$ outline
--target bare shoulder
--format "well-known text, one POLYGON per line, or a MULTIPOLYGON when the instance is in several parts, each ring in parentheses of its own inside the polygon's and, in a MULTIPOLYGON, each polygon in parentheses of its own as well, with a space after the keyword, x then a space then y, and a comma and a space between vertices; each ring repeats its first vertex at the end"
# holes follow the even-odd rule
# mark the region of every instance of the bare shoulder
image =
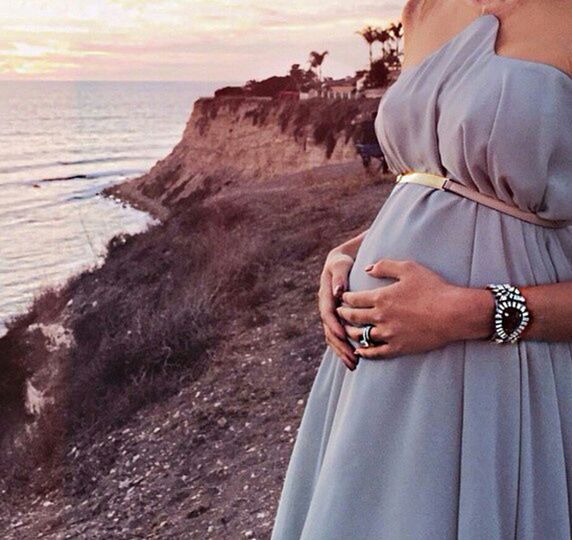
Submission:
POLYGON ((404 55, 402 67, 406 67, 421 60, 428 54, 435 50, 473 20, 479 9, 469 1, 460 3, 460 0, 408 0, 402 10, 402 21, 404 33, 404 55))
POLYGON ((458 0, 407 0, 402 10, 401 18, 405 33, 413 28, 414 32, 418 29, 423 34, 431 34, 427 37, 436 36, 436 41, 441 41, 449 37, 475 18, 479 13, 481 9, 476 2, 469 0, 462 1, 458 0))
POLYGON ((550 64, 572 76, 572 34, 570 30, 572 26, 572 4, 561 4, 560 8, 549 11, 545 10, 541 4, 528 3, 517 9, 511 10, 488 10, 500 19, 500 29, 496 44, 496 52, 500 55, 531 61, 550 64), (535 31, 531 34, 530 27, 534 27, 535 31))
POLYGON ((416 43, 420 37, 422 42, 424 34, 427 37, 428 33, 421 30, 423 20, 426 19, 426 15, 430 5, 438 0, 407 0, 402 10, 401 18, 404 34, 402 67, 405 68, 413 61, 417 61, 425 49, 427 49, 427 45, 422 43, 420 45, 416 43))
POLYGON ((404 27, 412 26, 416 21, 420 21, 423 15, 427 8, 427 5, 431 3, 432 0, 407 0, 402 10, 401 17, 402 23, 404 27))

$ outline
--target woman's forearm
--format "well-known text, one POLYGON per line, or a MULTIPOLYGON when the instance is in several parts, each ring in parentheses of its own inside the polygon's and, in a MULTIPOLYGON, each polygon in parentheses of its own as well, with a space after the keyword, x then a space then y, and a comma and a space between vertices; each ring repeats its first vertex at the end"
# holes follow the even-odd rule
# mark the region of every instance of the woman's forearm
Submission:
POLYGON ((368 230, 367 228, 365 231, 347 241, 332 249, 332 251, 335 251, 346 254, 350 256, 355 259, 358 250, 368 230))
MULTIPOLYGON (((559 283, 545 284, 534 286, 517 286, 525 297, 529 311, 531 315, 531 320, 521 335, 521 339, 526 340, 553 341, 572 341, 572 281, 559 283)), ((458 321, 458 333, 461 339, 479 339, 489 337, 493 332, 494 299, 492 294, 489 290, 482 288, 459 288, 452 302, 454 313, 452 319, 458 321)))

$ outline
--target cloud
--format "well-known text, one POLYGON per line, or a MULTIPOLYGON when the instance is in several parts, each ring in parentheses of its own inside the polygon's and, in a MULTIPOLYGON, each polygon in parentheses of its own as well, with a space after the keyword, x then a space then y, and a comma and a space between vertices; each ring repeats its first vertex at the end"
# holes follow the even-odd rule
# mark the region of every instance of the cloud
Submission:
POLYGON ((363 68, 366 61, 364 45, 355 31, 368 24, 381 25, 399 18, 403 5, 390 0, 377 2, 361 1, 322 0, 318 3, 309 3, 305 0, 291 0, 287 3, 271 3, 265 0, 92 0, 85 2, 66 0, 21 0, 9 6, 6 1, 0 4, 0 78, 10 78, 24 74, 28 77, 49 73, 57 77, 59 68, 68 76, 71 68, 77 78, 89 73, 90 78, 116 76, 116 66, 121 65, 123 77, 142 77, 150 65, 149 79, 157 76, 194 78, 193 70, 200 71, 201 78, 217 80, 242 80, 274 74, 272 70, 284 71, 293 63, 304 63, 311 49, 329 49, 331 54, 324 66, 324 73, 339 76, 363 68))

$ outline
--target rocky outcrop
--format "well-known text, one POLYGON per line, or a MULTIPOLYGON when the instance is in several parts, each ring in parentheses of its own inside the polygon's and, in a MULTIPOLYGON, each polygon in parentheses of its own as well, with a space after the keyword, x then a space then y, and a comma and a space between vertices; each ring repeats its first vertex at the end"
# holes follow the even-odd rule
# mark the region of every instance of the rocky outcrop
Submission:
POLYGON ((329 100, 318 98, 300 101, 237 97, 199 98, 195 103, 181 140, 167 157, 157 162, 146 174, 106 190, 106 195, 115 195, 159 216, 183 200, 199 198, 236 181, 266 181, 278 175, 293 173, 332 163, 341 163, 356 160, 354 141, 360 127, 351 122, 360 115, 367 116, 376 110, 380 99, 340 100, 329 100))

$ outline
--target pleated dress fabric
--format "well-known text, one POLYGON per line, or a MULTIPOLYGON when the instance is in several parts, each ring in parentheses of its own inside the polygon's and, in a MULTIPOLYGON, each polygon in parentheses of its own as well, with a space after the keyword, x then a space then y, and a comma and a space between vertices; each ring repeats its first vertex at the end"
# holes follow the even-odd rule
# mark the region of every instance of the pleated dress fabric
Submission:
MULTIPOLYGON (((361 358, 356 371, 350 371, 327 345, 307 401, 284 480, 271 540, 324 540, 571 539, 572 481, 572 342, 525 341, 502 345, 485 340, 458 341, 428 352, 403 355, 391 360, 361 358)), ((380 101, 375 131, 393 173, 414 170, 449 176, 471 187, 546 218, 572 220, 572 78, 557 66, 498 55, 495 50, 500 20, 493 14, 482 14, 419 64, 405 68, 380 101)), ((572 227, 552 229, 528 223, 458 195, 417 184, 396 184, 367 231, 349 276, 349 291, 372 289, 394 283, 394 279, 368 277, 363 267, 382 258, 417 260, 456 285, 481 288, 488 283, 534 285, 572 280, 572 227)))

